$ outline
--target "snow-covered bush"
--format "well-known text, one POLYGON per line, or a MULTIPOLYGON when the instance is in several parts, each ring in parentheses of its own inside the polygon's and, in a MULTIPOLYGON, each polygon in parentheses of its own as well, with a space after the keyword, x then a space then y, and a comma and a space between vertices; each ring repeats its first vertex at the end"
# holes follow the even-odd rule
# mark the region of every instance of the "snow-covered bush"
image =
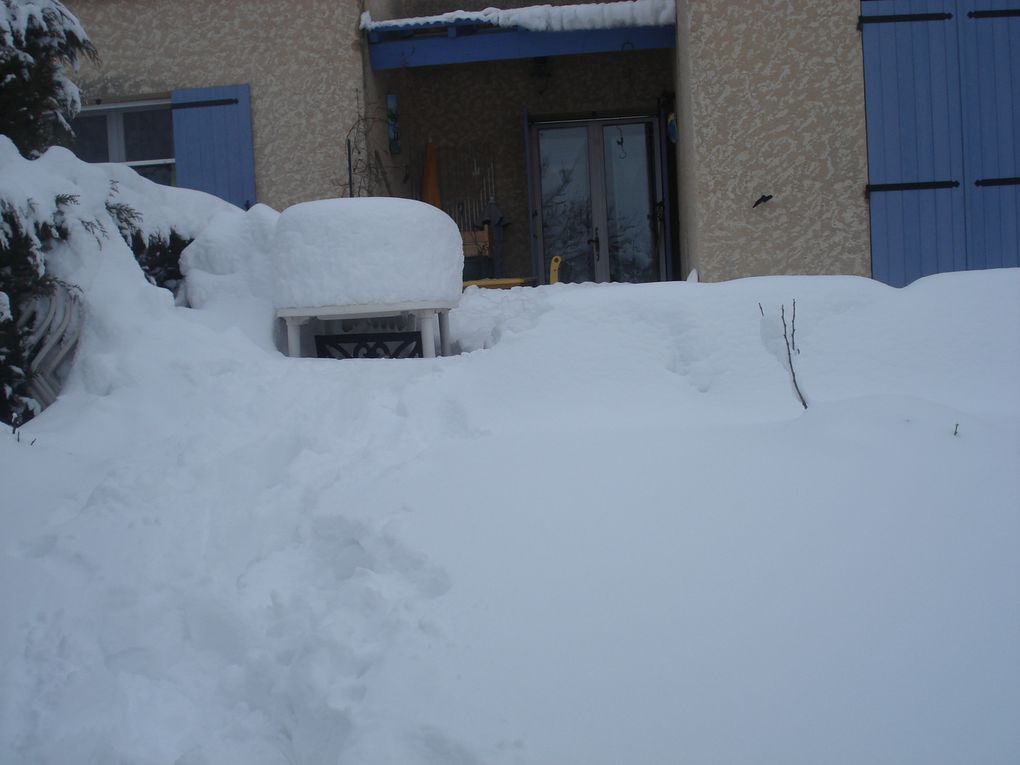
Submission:
MULTIPOLYGON (((56 0, 0 0, 0 134, 6 135, 25 156, 35 156, 56 141, 71 136, 70 121, 81 107, 78 89, 66 76, 65 66, 75 68, 81 57, 94 58, 97 53, 76 17, 56 0)), ((16 426, 32 416, 35 406, 27 390, 30 375, 24 340, 27 328, 19 325, 20 312, 30 302, 52 292, 53 282, 46 272, 44 253, 68 234, 63 215, 68 207, 77 203, 77 196, 65 193, 20 199, 17 193, 0 194, 0 390, 0 420, 16 426)))
POLYGON ((80 58, 96 58, 96 51, 78 20, 57 0, 0 0, 0 134, 7 135, 25 156, 34 156, 71 133, 70 120, 77 114, 80 105, 79 90, 66 76, 65 67, 76 68, 80 58))
POLYGON ((116 199, 118 188, 116 181, 111 181, 111 197, 107 200, 105 208, 115 222, 120 235, 129 246, 150 283, 169 289, 176 294, 182 279, 180 259, 183 251, 193 240, 183 235, 171 227, 168 233, 161 232, 149 233, 142 229, 144 217, 140 212, 127 203, 116 199))
POLYGON ((55 279, 65 278, 81 261, 131 252, 150 283, 175 290, 180 280, 179 254, 214 215, 225 210, 241 214, 233 205, 201 192, 161 186, 143 178, 129 167, 114 164, 92 165, 82 162, 65 149, 55 146, 33 161, 24 158, 10 140, 0 135, 0 363, 0 420, 16 426, 31 418, 38 406, 27 391, 31 380, 31 361, 25 338, 36 329, 31 323, 31 308, 38 299, 52 293, 55 279))

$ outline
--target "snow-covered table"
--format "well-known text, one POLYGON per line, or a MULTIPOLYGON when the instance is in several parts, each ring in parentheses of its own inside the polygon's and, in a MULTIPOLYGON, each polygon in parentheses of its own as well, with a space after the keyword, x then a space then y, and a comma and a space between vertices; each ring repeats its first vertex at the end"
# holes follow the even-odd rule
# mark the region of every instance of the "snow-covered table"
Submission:
MULTIPOLYGON (((389 198, 350 198, 307 202, 288 208, 279 217, 274 234, 274 300, 276 317, 287 322, 287 355, 301 356, 302 325, 314 319, 324 322, 376 319, 386 317, 414 317, 414 326, 404 326, 407 335, 420 334, 422 356, 436 356, 435 322, 438 316, 441 355, 450 353, 448 313, 460 300, 463 272, 463 240, 454 220, 433 206, 412 200, 389 198)), ((371 329, 362 336, 382 338, 386 333, 371 329)), ((332 335, 317 335, 317 342, 332 335)), ((335 338, 348 335, 346 328, 335 338)))
POLYGON ((408 314, 414 315, 421 334, 423 356, 427 358, 435 357, 434 319, 438 316, 440 345, 440 355, 447 356, 450 352, 448 312, 457 304, 432 302, 410 302, 384 305, 338 305, 302 308, 286 308, 276 310, 276 316, 285 320, 287 327, 287 354, 292 357, 300 357, 300 326, 313 318, 325 321, 384 317, 408 314))

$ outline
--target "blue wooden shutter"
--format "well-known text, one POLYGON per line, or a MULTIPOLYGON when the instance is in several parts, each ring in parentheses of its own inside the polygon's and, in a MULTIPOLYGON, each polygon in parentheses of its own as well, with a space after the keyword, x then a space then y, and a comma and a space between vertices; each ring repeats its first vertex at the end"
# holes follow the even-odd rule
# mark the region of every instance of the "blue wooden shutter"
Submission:
POLYGON ((966 182, 968 229, 968 268, 994 268, 1020 265, 1020 84, 1020 0, 960 0, 959 22, 964 122, 966 142, 966 182))
POLYGON ((963 185, 963 131, 960 98, 957 33, 952 14, 956 12, 956 0, 865 0, 862 4, 862 30, 864 50, 873 277, 894 286, 903 286, 923 275, 966 268, 965 195, 963 185))
POLYGON ((171 96, 177 179, 177 185, 211 193, 243 208, 249 207, 256 202, 249 90, 248 84, 174 91, 171 96))

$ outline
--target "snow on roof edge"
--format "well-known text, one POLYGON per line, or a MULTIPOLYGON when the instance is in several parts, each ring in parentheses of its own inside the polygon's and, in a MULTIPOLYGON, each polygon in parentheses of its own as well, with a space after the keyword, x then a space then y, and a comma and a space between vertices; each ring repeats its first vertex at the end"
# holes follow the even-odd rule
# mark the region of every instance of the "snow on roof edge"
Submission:
POLYGON ((676 23, 676 0, 620 0, 606 3, 586 3, 560 6, 538 5, 506 10, 492 7, 478 12, 453 11, 438 15, 389 20, 373 21, 370 12, 366 11, 361 16, 361 29, 368 31, 379 31, 464 22, 482 23, 502 27, 515 27, 532 31, 575 31, 650 26, 668 26, 676 23))

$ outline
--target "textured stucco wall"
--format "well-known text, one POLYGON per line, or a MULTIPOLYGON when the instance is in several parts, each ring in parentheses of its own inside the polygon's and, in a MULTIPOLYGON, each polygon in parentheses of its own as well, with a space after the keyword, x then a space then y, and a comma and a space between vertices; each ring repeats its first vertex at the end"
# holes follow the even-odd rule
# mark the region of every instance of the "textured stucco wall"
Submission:
MULTIPOLYGON (((347 194, 346 137, 362 112, 384 123, 383 97, 388 91, 399 94, 405 154, 389 157, 384 140, 362 141, 361 162, 385 166, 386 176, 355 182, 373 193, 407 194, 413 189, 423 139, 431 134, 441 150, 472 140, 498 146, 497 175, 507 195, 514 272, 528 271, 521 112, 571 112, 647 106, 665 90, 678 90, 681 239, 685 269, 695 266, 707 280, 768 273, 869 273, 865 126, 860 38, 855 28, 858 0, 678 0, 678 45, 675 64, 669 52, 633 54, 595 66, 590 59, 552 58, 549 82, 536 81, 529 60, 367 75, 358 16, 363 3, 379 18, 488 6, 489 0, 343 0, 249 0, 244 3, 208 3, 204 0, 68 0, 99 49, 103 63, 80 72, 87 98, 113 99, 180 88, 247 82, 251 86, 258 199, 280 209, 301 200, 347 194), (753 210, 750 205, 762 194, 774 194, 772 201, 753 210)), ((527 3, 503 0, 504 8, 527 3)))
POLYGON ((678 0, 678 67, 682 236, 685 244, 685 267, 697 267, 703 279, 717 280, 750 275, 789 273, 870 273, 868 213, 864 192, 867 176, 862 52, 856 25, 859 0, 678 0), (753 203, 763 194, 773 194, 773 200, 752 210, 753 203))
POLYGON ((181 88, 247 83, 251 87, 257 199, 278 209, 309 199, 340 196, 346 183, 345 135, 357 118, 358 93, 363 84, 361 37, 358 29, 359 3, 352 0, 246 0, 242 3, 195 0, 68 0, 66 4, 81 20, 102 57, 98 67, 84 66, 79 77, 87 99, 114 99, 181 88))

